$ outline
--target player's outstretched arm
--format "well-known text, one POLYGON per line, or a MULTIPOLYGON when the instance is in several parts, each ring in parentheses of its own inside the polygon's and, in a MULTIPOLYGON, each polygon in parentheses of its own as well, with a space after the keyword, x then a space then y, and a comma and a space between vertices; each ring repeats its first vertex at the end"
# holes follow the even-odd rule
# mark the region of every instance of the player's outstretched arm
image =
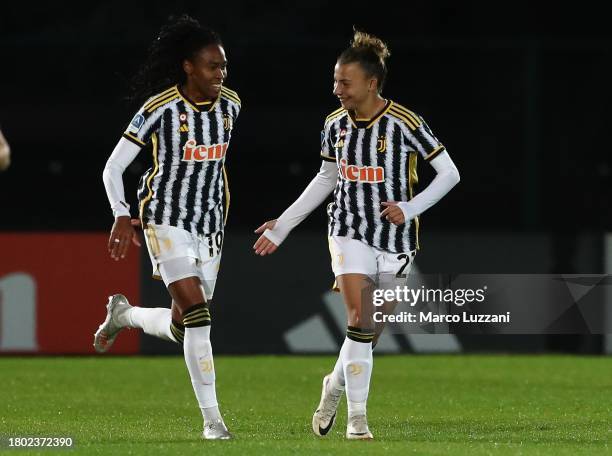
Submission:
POLYGON ((118 261, 126 256, 131 242, 140 247, 140 242, 137 234, 133 226, 135 222, 130 219, 130 213, 129 206, 125 201, 124 189, 122 177, 125 170, 132 162, 136 158, 141 148, 122 137, 107 162, 103 172, 103 180, 106 191, 115 219, 108 242, 108 250, 112 258, 118 261))
POLYGON ((253 247, 256 254, 262 256, 273 253, 285 239, 293 228, 294 228, 300 223, 329 196, 336 184, 338 177, 338 169, 336 163, 323 161, 320 170, 301 195, 278 219, 266 222, 254 232, 261 235, 255 243, 253 247))

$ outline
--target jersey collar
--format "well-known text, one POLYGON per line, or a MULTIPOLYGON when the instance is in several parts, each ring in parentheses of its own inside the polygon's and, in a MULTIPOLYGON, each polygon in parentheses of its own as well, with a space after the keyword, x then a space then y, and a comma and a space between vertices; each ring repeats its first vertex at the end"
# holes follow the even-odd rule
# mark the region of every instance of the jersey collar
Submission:
POLYGON ((213 101, 200 102, 196 102, 188 98, 188 96, 183 92, 178 84, 176 86, 176 90, 178 94, 183 100, 186 103, 193 109, 197 112, 209 112, 213 110, 217 103, 221 95, 221 94, 213 101))
POLYGON ((386 100, 385 106, 375 115, 370 119, 356 119, 354 111, 348 111, 349 118, 351 122, 355 128, 369 128, 377 122, 393 105, 393 101, 389 100, 386 100))

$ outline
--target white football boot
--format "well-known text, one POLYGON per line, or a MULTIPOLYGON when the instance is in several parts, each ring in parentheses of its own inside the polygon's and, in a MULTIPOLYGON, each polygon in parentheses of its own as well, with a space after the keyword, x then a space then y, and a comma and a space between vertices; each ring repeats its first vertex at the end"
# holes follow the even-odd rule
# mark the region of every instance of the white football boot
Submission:
POLYGON ((327 435, 335 423, 337 407, 342 396, 342 390, 337 390, 331 386, 331 374, 324 376, 320 403, 313 415, 312 424, 312 428, 314 433, 319 436, 323 436, 327 435))
POLYGON ((110 296, 106 306, 107 310, 107 315, 105 320, 99 327, 94 336, 94 347, 97 352, 102 353, 106 352, 112 345, 117 336, 121 330, 129 326, 127 317, 127 313, 132 307, 125 296, 121 294, 117 294, 110 296))
POLYGON ((202 434, 202 438, 208 440, 227 440, 232 438, 231 434, 222 420, 220 419, 204 423, 204 429, 202 434))
POLYGON ((347 425, 346 437, 347 439, 362 440, 370 440, 374 438, 368 427, 367 420, 365 415, 357 415, 352 417, 349 417, 347 425))

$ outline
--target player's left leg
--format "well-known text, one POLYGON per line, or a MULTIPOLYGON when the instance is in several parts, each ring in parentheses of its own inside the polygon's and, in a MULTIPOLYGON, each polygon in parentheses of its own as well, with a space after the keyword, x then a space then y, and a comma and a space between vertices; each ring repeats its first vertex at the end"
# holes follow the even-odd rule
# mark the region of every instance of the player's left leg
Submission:
POLYGON ((349 413, 349 425, 347 429, 347 438, 369 439, 373 437, 367 426, 365 407, 369 386, 372 364, 371 341, 373 336, 371 312, 371 305, 366 304, 363 299, 369 292, 363 289, 371 286, 369 277, 376 274, 376 265, 375 252, 368 246, 362 242, 348 238, 333 236, 329 241, 333 270, 347 309, 347 335, 332 373, 324 378, 321 400, 313 416, 313 431, 320 436, 326 435, 334 424, 337 406, 343 392, 346 387, 349 413), (347 375, 347 370, 351 372, 350 376, 347 375))

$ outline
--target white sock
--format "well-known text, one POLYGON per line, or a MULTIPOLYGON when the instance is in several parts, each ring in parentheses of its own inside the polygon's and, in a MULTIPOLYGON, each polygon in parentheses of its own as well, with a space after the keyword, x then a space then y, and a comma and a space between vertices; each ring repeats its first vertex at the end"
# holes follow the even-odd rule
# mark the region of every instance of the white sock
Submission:
POLYGON ((215 383, 215 375, 212 348, 210 340, 210 325, 198 327, 185 327, 185 334, 183 343, 185 360, 191 379, 195 394, 204 418, 205 422, 222 418, 221 417, 216 396, 215 383))
POLYGON ((331 386, 340 391, 344 391, 345 387, 345 381, 343 363, 342 355, 345 345, 343 344, 340 351, 339 355, 333 370, 331 377, 331 383, 330 381, 331 386))
POLYGON ((370 379, 373 365, 372 348, 371 342, 357 342, 346 337, 341 354, 343 365, 349 417, 366 414, 366 406, 369 390, 370 379))
POLYGON ((128 326, 142 329, 145 333, 168 341, 177 342, 170 329, 172 318, 171 310, 167 308, 155 308, 133 307, 127 312, 128 326))

